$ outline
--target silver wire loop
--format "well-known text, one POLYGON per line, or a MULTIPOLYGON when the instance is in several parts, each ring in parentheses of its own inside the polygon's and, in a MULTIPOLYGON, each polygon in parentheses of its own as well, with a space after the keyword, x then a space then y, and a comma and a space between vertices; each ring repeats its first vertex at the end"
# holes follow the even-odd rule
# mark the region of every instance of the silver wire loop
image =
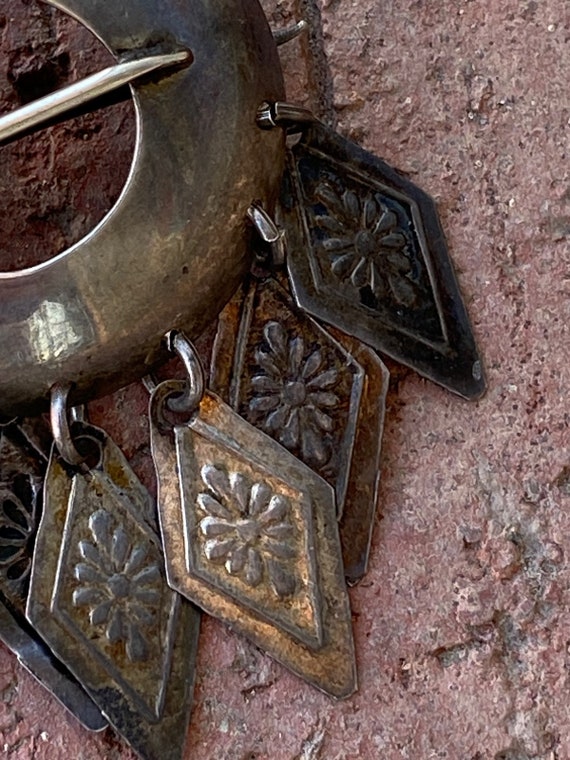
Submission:
POLYGON ((284 230, 280 229, 276 223, 259 203, 254 203, 248 208, 247 215, 248 218, 254 226, 261 240, 269 246, 270 250, 270 265, 274 267, 281 267, 285 262, 286 255, 285 234, 284 230))
POLYGON ((55 444, 62 458, 69 464, 75 467, 81 467, 85 462, 85 457, 80 454, 73 441, 70 429, 69 420, 68 398, 71 387, 70 385, 63 385, 58 383, 53 386, 51 390, 50 417, 52 432, 55 444))
POLYGON ((188 414, 193 413, 198 407, 205 393, 205 379, 203 367, 197 352, 193 345, 183 333, 174 331, 167 334, 168 349, 177 354, 183 363, 187 374, 186 389, 182 395, 170 398, 168 402, 168 407, 172 412, 188 414))
POLYGON ((84 404, 75 406, 70 409, 70 416, 71 422, 85 423, 87 420, 86 408, 84 404))
POLYGON ((295 39, 309 28, 309 24, 306 20, 302 19, 291 26, 281 29, 272 32, 276 45, 279 46, 283 45, 295 39))
POLYGON ((263 102, 257 111, 257 123, 260 128, 265 129, 271 129, 281 126, 291 131, 292 133, 302 131, 305 127, 318 122, 319 120, 310 109, 282 101, 263 102))
POLYGON ((143 377, 141 381, 150 396, 154 392, 158 384, 157 380, 153 374, 148 374, 143 377))

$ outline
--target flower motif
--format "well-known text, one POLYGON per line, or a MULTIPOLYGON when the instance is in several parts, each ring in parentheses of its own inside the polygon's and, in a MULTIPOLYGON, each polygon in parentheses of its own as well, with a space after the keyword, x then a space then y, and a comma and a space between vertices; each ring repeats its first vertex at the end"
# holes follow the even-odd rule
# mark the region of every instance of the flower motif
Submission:
POLYGON ((132 662, 146 660, 149 655, 149 646, 143 631, 156 622, 161 600, 162 575, 157 562, 149 562, 149 546, 133 542, 122 525, 115 526, 113 517, 106 510, 98 510, 88 519, 93 541, 83 540, 79 542, 79 551, 83 561, 75 565, 75 576, 81 585, 73 591, 73 602, 75 606, 85 606, 89 608, 89 619, 92 627, 105 626, 105 636, 112 645, 124 641, 127 656, 132 662))
POLYGON ((35 504, 36 494, 33 488, 30 475, 18 475, 11 484, 4 483, 0 484, 0 571, 9 581, 17 581, 22 580, 28 576, 30 570, 32 558, 32 547, 35 530, 35 504), (25 507, 30 502, 31 508, 25 507))
POLYGON ((239 577, 249 586, 256 587, 261 584, 266 572, 274 592, 278 597, 283 598, 294 593, 296 584, 294 575, 287 566, 287 562, 295 558, 296 552, 292 543, 294 526, 286 519, 291 505, 285 496, 274 493, 266 483, 258 482, 251 484, 245 476, 237 472, 229 474, 223 469, 207 464, 202 467, 201 473, 202 481, 208 490, 199 494, 197 500, 198 507, 205 515, 199 522, 200 531, 205 538, 202 551, 208 560, 217 564, 223 564, 228 574, 239 577))
POLYGON ((251 383, 255 394, 249 404, 249 409, 255 418, 263 417, 262 428, 289 450, 299 454, 303 461, 318 468, 324 466, 330 458, 332 448, 326 434, 333 432, 334 422, 328 412, 340 403, 338 397, 332 390, 341 378, 338 369, 325 366, 325 358, 319 348, 307 350, 302 336, 289 337, 282 325, 272 320, 265 325, 263 333, 269 350, 259 348, 254 356, 263 373, 252 377, 251 383))
POLYGON ((360 199, 355 192, 346 189, 341 196, 329 185, 322 183, 316 189, 317 200, 325 206, 327 214, 316 217, 317 226, 327 233, 320 245, 331 256, 331 271, 339 281, 348 281, 366 300, 366 292, 378 301, 391 296, 399 305, 412 306, 417 298, 417 284, 413 279, 413 268, 409 256, 409 242, 395 212, 384 203, 380 195, 371 193, 360 199))

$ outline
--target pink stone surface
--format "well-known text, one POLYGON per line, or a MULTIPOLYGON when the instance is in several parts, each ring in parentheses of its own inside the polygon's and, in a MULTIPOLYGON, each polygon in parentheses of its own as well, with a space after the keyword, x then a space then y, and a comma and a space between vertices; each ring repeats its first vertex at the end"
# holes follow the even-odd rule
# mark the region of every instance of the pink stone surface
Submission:
MULTIPOLYGON (((436 198, 488 375, 489 393, 476 404, 465 402, 395 365, 388 403, 379 517, 374 536, 369 575, 351 593, 360 682, 359 693, 339 704, 304 684, 215 620, 204 619, 198 662, 196 698, 186 756, 203 760, 435 760, 570 760, 570 443, 568 398, 570 385, 570 173, 568 161, 570 44, 570 8, 566 0, 374 1, 283 4, 266 1, 266 9, 275 26, 305 14, 312 21, 312 37, 282 49, 291 99, 306 102, 342 131, 402 170, 436 198)), ((0 653, 0 751, 7 759, 130 759, 131 753, 109 732, 90 736, 2 649, 0 653)), ((146 478, 144 397, 134 389, 93 405, 92 419, 106 424, 146 478)), ((0 33, 6 48, 12 3, 0 6, 0 33)))

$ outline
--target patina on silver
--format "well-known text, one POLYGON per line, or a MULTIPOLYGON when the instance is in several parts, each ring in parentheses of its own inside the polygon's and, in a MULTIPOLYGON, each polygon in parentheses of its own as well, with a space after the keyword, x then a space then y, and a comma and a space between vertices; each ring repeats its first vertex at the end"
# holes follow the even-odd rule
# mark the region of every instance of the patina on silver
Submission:
POLYGON ((192 699, 200 613, 167 586, 154 502, 117 446, 102 430, 84 422, 63 422, 60 417, 67 414, 64 388, 55 387, 53 394, 54 443, 45 480, 44 508, 36 540, 26 612, 29 622, 77 680, 112 725, 144 760, 180 760, 183 752, 192 699))
POLYGON ((43 420, 31 418, 13 421, 0 427, 0 640, 16 654, 20 663, 70 711, 88 729, 98 731, 107 727, 107 721, 73 676, 53 654, 41 638, 25 619, 25 612, 36 533, 41 514, 43 483, 51 445, 51 438, 48 427, 43 420))
MULTIPOLYGON (((289 152, 288 177, 281 207, 281 222, 286 230, 288 242, 287 268, 292 292, 298 305, 310 314, 415 370, 420 374, 467 399, 478 399, 485 392, 486 384, 481 358, 461 295, 435 204, 432 198, 389 165, 320 123, 305 124, 302 136, 289 152)), ((286 119, 287 110, 276 104, 275 111, 286 119)))
POLYGON ((18 349, 4 352, 0 360, 0 415, 29 414, 46 404, 53 383, 74 383, 72 404, 105 393, 143 375, 166 357, 162 338, 167 328, 182 329, 196 337, 227 301, 249 267, 251 226, 245 215, 253 200, 270 210, 274 207, 284 162, 283 130, 264 131, 255 123, 261 102, 283 100, 283 80, 273 37, 257 0, 173 0, 167 4, 154 0, 128 0, 103 6, 99 0, 48 0, 51 4, 73 15, 100 38, 121 63, 151 56, 188 56, 189 65, 158 71, 158 79, 132 84, 137 121, 137 138, 133 165, 126 187, 112 211, 86 238, 49 261, 26 270, 0 274, 0 343, 18 349))
MULTIPOLYGON (((194 391, 201 383, 196 354, 186 383, 174 380, 161 383, 153 391, 150 404, 151 444, 157 474, 159 518, 164 546, 167 578, 170 586, 253 641, 258 646, 313 685, 337 698, 348 697, 356 688, 356 670, 349 601, 345 585, 333 487, 300 460, 233 411, 222 399, 206 391, 197 405, 194 391), (189 386, 193 401, 180 421, 170 420, 169 399, 186 396, 189 386)), ((176 349, 186 358, 194 351, 181 334, 176 349)))
POLYGON ((375 519, 380 472, 381 443, 389 372, 377 354, 365 345, 334 328, 325 329, 294 304, 289 294, 272 276, 255 277, 235 295, 220 315, 210 366, 210 388, 250 423, 267 433, 317 472, 335 488, 337 511, 346 578, 352 586, 365 575, 375 519))

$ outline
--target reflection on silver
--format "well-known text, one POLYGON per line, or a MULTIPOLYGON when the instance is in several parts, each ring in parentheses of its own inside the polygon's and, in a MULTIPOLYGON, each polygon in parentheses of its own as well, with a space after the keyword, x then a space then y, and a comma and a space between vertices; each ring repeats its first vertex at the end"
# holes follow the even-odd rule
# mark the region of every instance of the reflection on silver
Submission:
POLYGON ((262 103, 259 108, 257 114, 257 124, 262 129, 272 129, 278 126, 284 127, 294 132, 302 131, 303 125, 310 125, 318 122, 318 118, 314 115, 312 111, 304 107, 281 101, 271 103, 267 102, 262 103))
POLYGON ((75 347, 81 343, 82 337, 76 329, 77 320, 70 317, 63 304, 55 301, 43 301, 38 308, 27 320, 28 343, 37 362, 42 363, 60 359, 70 355, 75 347))
POLYGON ((257 203, 253 203, 248 209, 247 214, 248 218, 253 224, 261 240, 270 247, 270 253, 271 261, 266 262, 275 268, 284 264, 286 253, 285 234, 261 205, 257 203))

